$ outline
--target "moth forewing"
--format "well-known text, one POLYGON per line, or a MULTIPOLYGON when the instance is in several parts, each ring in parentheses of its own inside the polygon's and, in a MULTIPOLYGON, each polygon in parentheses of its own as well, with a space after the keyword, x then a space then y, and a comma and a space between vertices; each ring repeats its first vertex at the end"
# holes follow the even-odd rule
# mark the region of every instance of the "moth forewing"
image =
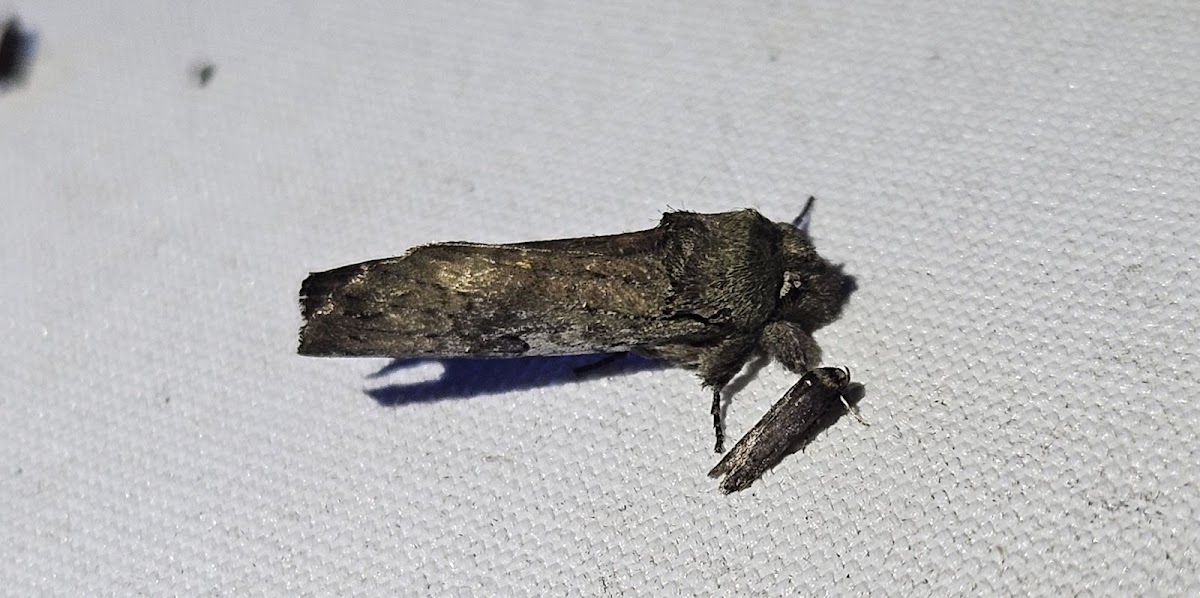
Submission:
POLYGON ((558 251, 514 245, 446 243, 418 247, 403 256, 367 262, 311 275, 302 286, 304 324, 299 352, 308 355, 385 356, 452 356, 503 357, 582 354, 627 351, 632 347, 705 331, 703 323, 661 318, 662 299, 670 290, 662 263, 646 253, 609 255, 592 252, 558 251))

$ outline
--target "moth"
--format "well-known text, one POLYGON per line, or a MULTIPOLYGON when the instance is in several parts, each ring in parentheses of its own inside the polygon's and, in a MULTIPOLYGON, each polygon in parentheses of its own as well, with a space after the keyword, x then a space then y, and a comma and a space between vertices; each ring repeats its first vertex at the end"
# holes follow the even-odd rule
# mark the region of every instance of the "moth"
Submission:
POLYGON ((14 16, 9 18, 0 29, 0 85, 11 83, 19 83, 23 77, 26 65, 26 55, 29 44, 29 35, 23 31, 18 18, 14 16))
POLYGON ((858 417, 843 395, 850 382, 849 369, 825 367, 809 371, 788 391, 709 473, 709 477, 718 478, 724 476, 720 488, 725 494, 746 489, 768 469, 775 465, 794 449, 810 440, 818 422, 836 407, 842 406, 850 413, 858 417))
POLYGON ((716 452, 723 452, 721 391, 749 359, 763 352, 799 374, 821 359, 812 332, 836 319, 854 284, 840 267, 820 257, 806 233, 799 226, 811 208, 812 198, 795 223, 773 222, 752 209, 709 214, 680 211, 666 213, 655 228, 622 234, 507 244, 451 242, 419 246, 398 257, 368 261, 309 275, 302 285, 299 354, 315 356, 470 357, 500 358, 630 352, 696 371, 710 392, 716 452))

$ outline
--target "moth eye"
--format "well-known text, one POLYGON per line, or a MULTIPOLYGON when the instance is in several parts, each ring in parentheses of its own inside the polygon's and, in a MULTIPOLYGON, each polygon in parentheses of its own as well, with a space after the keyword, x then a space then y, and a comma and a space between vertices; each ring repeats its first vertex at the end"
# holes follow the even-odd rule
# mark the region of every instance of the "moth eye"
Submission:
POLYGON ((803 284, 803 279, 798 275, 792 272, 785 272, 783 278, 783 282, 780 288, 779 297, 782 298, 794 290, 799 290, 803 284))

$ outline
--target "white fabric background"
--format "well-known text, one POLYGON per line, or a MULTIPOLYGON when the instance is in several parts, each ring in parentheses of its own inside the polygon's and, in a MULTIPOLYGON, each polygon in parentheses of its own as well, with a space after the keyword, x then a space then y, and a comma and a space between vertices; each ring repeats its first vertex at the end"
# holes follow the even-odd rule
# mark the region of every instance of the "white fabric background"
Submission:
MULTIPOLYGON (((42 2, 11 6, 39 36, 29 81, 0 95, 0 273, 0 467, 0 577, 5 595, 1019 595, 1182 595, 1200 593, 1200 480, 1197 240, 1200 236, 1200 6, 1191 1, 1014 3, 1001 9, 960 2, 584 3, 205 2, 192 5, 132 0, 120 3, 42 2), (517 241, 650 228, 667 208, 715 212, 748 206, 789 221, 811 193, 820 199, 811 231, 820 250, 859 279, 844 318, 818 333, 828 363, 849 365, 866 388, 863 428, 847 417, 746 491, 726 498, 705 474, 713 464, 707 396, 689 371, 642 369, 580 381, 554 360, 457 369, 417 400, 383 406, 363 390, 437 377, 436 364, 370 379, 387 361, 296 357, 297 286, 306 274, 440 240, 517 241), (198 89, 188 71, 202 59, 218 65, 211 84, 198 89)), ((747 379, 728 409, 730 441, 738 439, 796 378, 775 365, 747 379)))

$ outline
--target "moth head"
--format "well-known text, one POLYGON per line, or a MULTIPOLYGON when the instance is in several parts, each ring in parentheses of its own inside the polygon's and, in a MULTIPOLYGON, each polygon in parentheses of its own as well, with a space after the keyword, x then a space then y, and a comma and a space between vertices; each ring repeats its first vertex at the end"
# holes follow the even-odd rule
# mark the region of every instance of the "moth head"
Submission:
POLYGON ((856 286, 853 278, 845 274, 841 265, 835 265, 818 255, 807 235, 789 224, 779 223, 782 230, 781 254, 782 276, 776 310, 776 319, 794 322, 810 332, 837 319, 843 307, 856 286))
POLYGON ((831 385, 842 390, 851 382, 851 375, 848 367, 844 366, 840 367, 821 368, 826 371, 831 381, 831 385))

